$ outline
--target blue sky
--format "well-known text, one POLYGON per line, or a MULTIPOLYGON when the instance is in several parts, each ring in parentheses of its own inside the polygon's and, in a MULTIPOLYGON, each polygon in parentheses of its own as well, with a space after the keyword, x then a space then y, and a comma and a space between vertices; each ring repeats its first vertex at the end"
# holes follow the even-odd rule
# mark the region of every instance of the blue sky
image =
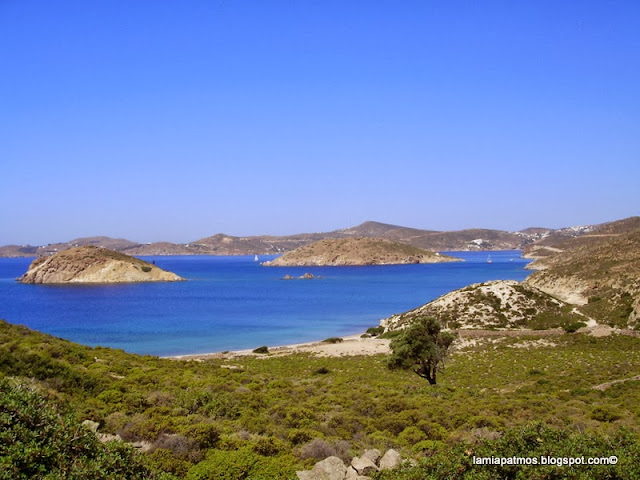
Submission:
POLYGON ((124 237, 143 242, 159 240, 185 242, 220 232, 235 234, 285 234, 341 228, 372 220, 429 229, 556 227, 601 222, 640 214, 640 1, 526 1, 522 2, 362 1, 60 1, 0 0, 0 244, 45 243, 92 235, 124 237))

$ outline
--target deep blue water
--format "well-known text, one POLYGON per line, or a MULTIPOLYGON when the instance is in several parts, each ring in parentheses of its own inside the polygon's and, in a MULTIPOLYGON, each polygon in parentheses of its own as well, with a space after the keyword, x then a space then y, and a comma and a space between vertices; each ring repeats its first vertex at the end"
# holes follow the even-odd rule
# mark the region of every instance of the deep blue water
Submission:
MULTIPOLYGON (((22 285, 14 280, 24 273, 32 259, 0 259, 0 318, 60 337, 91 346, 102 345, 142 354, 169 355, 210 352, 289 344, 357 333, 377 324, 382 318, 414 308, 452 290, 477 282, 499 279, 523 280, 530 272, 523 268, 529 260, 521 259, 519 251, 491 252, 493 263, 487 264, 487 252, 448 252, 467 261, 456 263, 413 265, 351 267, 262 267, 249 256, 232 257, 204 256, 142 257, 186 278, 188 282, 107 285, 22 285), (299 276, 306 272, 323 278, 308 280, 280 280, 287 274, 299 276)), ((260 261, 273 258, 265 256, 260 261)))

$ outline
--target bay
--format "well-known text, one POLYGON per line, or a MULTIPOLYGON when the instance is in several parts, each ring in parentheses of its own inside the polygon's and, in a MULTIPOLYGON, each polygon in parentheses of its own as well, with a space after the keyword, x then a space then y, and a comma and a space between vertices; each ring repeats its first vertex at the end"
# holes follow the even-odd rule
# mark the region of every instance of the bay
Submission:
MULTIPOLYGON (((188 282, 96 285, 23 285, 14 280, 26 271, 32 258, 0 258, 0 318, 85 345, 118 348, 134 353, 165 356, 253 348, 263 345, 272 346, 304 342, 358 333, 378 324, 380 319, 414 308, 452 290, 474 283, 500 279, 523 280, 531 272, 523 268, 530 261, 520 257, 521 251, 490 252, 492 263, 487 263, 487 252, 443 252, 461 258, 466 262, 417 265, 336 267, 263 267, 250 256, 172 256, 140 257, 186 278, 188 282), (322 278, 282 280, 285 275, 300 276, 307 272, 322 278)), ((275 256, 261 256, 260 261, 270 260, 275 256)))

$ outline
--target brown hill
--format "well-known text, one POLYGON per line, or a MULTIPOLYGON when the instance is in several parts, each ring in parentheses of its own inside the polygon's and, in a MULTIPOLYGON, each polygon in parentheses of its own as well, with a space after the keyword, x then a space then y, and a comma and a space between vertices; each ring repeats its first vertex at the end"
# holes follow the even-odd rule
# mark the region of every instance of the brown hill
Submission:
POLYGON ((326 239, 303 246, 272 261, 264 262, 263 266, 333 266, 356 265, 382 265, 450 262, 462 260, 384 239, 365 237, 356 237, 345 239, 326 239))
POLYGON ((161 269, 147 262, 113 251, 89 245, 88 246, 76 247, 60 252, 52 256, 41 257, 32 262, 27 272, 17 280, 23 283, 49 284, 74 283, 111 283, 134 282, 177 281, 185 280, 175 274, 161 269))
MULTIPOLYGON (((618 326, 637 325, 640 314, 640 227, 630 232, 595 235, 572 244, 570 248, 543 259, 545 269, 535 273, 525 282, 557 297, 582 306, 580 310, 602 322, 618 326)), ((634 224, 633 219, 622 224, 605 226, 603 231, 618 232, 634 224)))
MULTIPOLYGON (((570 227, 551 231, 546 234, 539 240, 523 247, 523 255, 528 258, 540 259, 560 252, 569 250, 583 246, 599 241, 602 237, 619 235, 630 232, 640 227, 640 217, 637 216, 596 225, 570 227)), ((533 269, 540 269, 544 268, 544 262, 535 262, 529 266, 533 269)))
POLYGON ((39 246, 24 245, 22 246, 11 245, 0 247, 0 257, 20 257, 49 256, 71 248, 90 245, 105 248, 116 251, 124 251, 140 244, 124 239, 119 239, 103 236, 90 237, 78 238, 67 242, 55 243, 39 246))
MULTIPOLYGON (((107 237, 92 237, 75 239, 69 242, 51 244, 42 246, 21 246, 11 245, 0 248, 0 257, 51 255, 76 246, 91 245, 103 247, 133 255, 234 255, 277 254, 289 251, 322 239, 362 237, 382 238, 434 251, 458 250, 490 250, 523 249, 529 256, 540 257, 559 251, 560 243, 592 232, 598 226, 574 227, 552 231, 542 228, 530 228, 515 232, 487 229, 468 229, 456 231, 439 231, 418 229, 371 221, 367 221, 357 226, 328 232, 312 233, 305 233, 283 236, 258 235, 254 236, 233 236, 220 233, 185 244, 178 244, 167 242, 139 243, 124 239, 114 239, 107 237)), ((610 234, 603 229, 599 234, 610 234)), ((637 220, 626 219, 631 223, 637 220)))

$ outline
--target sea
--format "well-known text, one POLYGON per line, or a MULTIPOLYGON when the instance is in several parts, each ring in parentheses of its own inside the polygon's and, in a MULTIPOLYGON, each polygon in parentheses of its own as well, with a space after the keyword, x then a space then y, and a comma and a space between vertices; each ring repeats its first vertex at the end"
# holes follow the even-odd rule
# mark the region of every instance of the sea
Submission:
POLYGON ((276 256, 261 256, 257 263, 253 256, 165 256, 139 257, 186 278, 187 282, 84 285, 26 285, 15 282, 28 268, 32 258, 0 258, 0 318, 85 345, 118 348, 133 353, 163 356, 205 353, 307 342, 360 333, 388 316, 415 308, 446 293, 473 283, 502 279, 524 280, 531 272, 524 268, 529 260, 521 258, 521 251, 490 252, 490 264, 487 252, 442 252, 464 259, 464 262, 414 265, 329 267, 263 267, 259 264, 276 256), (310 272, 316 279, 282 280, 287 275, 297 277, 310 272))

